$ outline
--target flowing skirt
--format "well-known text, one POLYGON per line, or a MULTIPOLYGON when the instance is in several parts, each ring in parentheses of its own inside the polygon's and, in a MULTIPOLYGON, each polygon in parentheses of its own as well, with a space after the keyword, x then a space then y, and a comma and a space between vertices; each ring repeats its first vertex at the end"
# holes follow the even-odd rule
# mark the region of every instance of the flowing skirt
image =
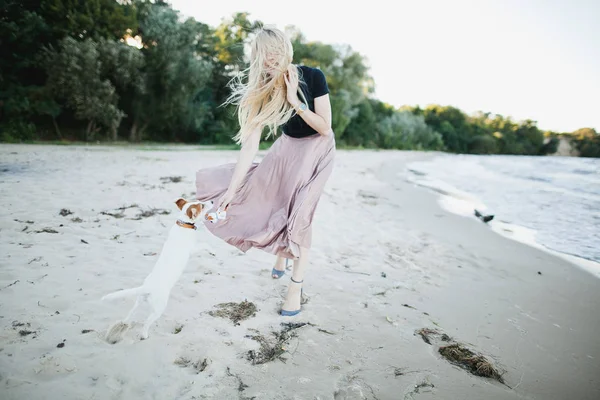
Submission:
MULTIPOLYGON (((333 170, 335 151, 335 139, 332 132, 329 136, 314 135, 303 138, 294 138, 283 134, 277 139, 261 162, 253 164, 242 182, 227 211, 227 218, 216 223, 205 222, 207 229, 216 236, 244 252, 253 247, 273 254, 292 259, 298 258, 300 247, 311 248, 311 225, 316 208, 327 181, 333 170)), ((197 170, 196 177, 197 199, 201 201, 213 200, 216 205, 227 190, 233 174, 235 163, 197 170)))

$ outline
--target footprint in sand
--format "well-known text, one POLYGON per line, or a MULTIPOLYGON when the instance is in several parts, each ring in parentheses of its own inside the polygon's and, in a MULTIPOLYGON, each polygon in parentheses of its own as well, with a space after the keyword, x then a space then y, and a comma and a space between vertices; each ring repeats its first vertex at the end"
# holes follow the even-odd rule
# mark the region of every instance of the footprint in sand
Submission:
POLYGON ((373 400, 377 399, 374 393, 373 388, 361 379, 355 376, 344 378, 339 384, 339 388, 334 393, 334 400, 373 400))
POLYGON ((109 344, 115 344, 122 340, 124 335, 131 327, 130 325, 120 321, 111 326, 108 330, 106 334, 105 339, 109 344))

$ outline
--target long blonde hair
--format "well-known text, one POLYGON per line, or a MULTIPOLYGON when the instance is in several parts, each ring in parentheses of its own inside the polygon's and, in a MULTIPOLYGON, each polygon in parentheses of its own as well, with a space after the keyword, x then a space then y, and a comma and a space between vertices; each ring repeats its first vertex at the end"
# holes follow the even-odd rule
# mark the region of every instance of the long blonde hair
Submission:
MULTIPOLYGON (((291 83, 299 82, 300 78, 296 66, 292 64, 293 56, 293 49, 290 39, 281 31, 276 28, 263 26, 256 32, 251 44, 250 66, 240 74, 229 82, 232 92, 224 104, 236 104, 240 129, 234 137, 235 143, 242 144, 256 128, 268 127, 269 131, 266 138, 277 134, 277 127, 286 123, 294 113, 294 108, 287 100, 287 90, 284 75, 287 71, 291 83)), ((303 102, 307 103, 304 93, 298 88, 299 95, 303 102)))

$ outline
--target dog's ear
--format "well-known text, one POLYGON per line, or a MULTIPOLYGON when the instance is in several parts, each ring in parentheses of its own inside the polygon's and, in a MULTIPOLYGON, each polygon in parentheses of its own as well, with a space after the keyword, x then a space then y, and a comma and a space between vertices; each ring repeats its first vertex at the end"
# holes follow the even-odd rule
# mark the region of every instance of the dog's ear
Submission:
POLYGON ((189 206, 186 212, 189 218, 191 219, 195 219, 199 214, 202 208, 202 205, 200 204, 196 204, 189 206))
POLYGON ((175 201, 175 203, 180 210, 182 210, 183 206, 188 202, 185 199, 181 198, 177 198, 175 201))

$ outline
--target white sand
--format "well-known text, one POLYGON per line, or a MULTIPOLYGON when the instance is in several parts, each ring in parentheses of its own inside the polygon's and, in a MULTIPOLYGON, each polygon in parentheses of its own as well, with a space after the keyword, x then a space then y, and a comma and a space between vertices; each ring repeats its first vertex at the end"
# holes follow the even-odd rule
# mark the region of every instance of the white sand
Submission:
POLYGON ((134 299, 101 303, 100 296, 115 290, 139 285, 153 266, 175 214, 174 196, 193 197, 195 169, 236 160, 234 151, 200 151, 192 147, 168 147, 143 151, 139 148, 2 145, 0 152, 0 236, 0 399, 545 399, 600 399, 600 341, 597 334, 600 324, 600 280, 562 259, 500 236, 479 221, 451 214, 439 208, 435 196, 397 176, 406 162, 428 157, 424 152, 338 152, 336 167, 315 216, 311 264, 304 286, 310 300, 298 317, 284 319, 277 314, 290 275, 279 281, 269 278, 273 257, 256 249, 244 254, 201 229, 198 234, 198 247, 173 293, 165 314, 150 330, 150 339, 140 342, 131 330, 121 342, 111 346, 103 339, 108 327, 128 313, 134 299), (424 327, 438 329, 491 359, 505 374, 506 385, 472 375, 441 358, 435 345, 427 345, 414 331, 424 327), (285 346, 284 359, 253 366, 245 356, 260 346, 250 336, 282 330, 280 322, 307 322, 285 346), (259 309, 256 315, 235 326, 231 321, 207 315, 217 303, 252 300, 259 309), (192 364, 206 359, 208 364, 202 372, 174 363, 183 356, 192 364), (155 207, 172 213, 134 220, 136 215, 155 207), (121 219, 101 214, 134 204, 121 219), (180 183, 163 183, 160 177, 183 176, 180 183), (73 215, 59 216, 62 208, 72 211, 73 215), (48 227, 59 233, 35 233, 48 227))

